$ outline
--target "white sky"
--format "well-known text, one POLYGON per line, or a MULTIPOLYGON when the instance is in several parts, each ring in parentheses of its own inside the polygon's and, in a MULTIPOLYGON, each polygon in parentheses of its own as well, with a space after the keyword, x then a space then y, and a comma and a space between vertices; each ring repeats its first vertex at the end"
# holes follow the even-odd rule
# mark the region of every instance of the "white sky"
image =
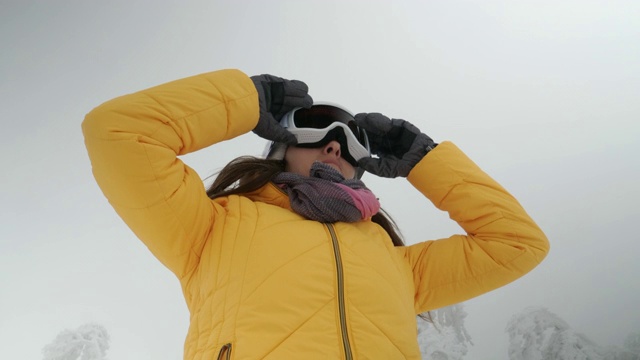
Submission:
MULTIPOLYGON (((466 303, 468 329, 475 344, 467 359, 506 359, 507 336, 504 330, 509 317, 530 305, 545 306, 601 345, 619 345, 630 331, 640 331, 640 238, 637 233, 640 169, 640 2, 634 0, 502 1, 277 1, 43 1, 5 0, 0 3, 0 117, 3 140, 0 144, 0 359, 41 359, 41 348, 65 328, 73 329, 91 320, 105 325, 112 336, 110 359, 180 359, 189 317, 176 279, 157 262, 114 213, 93 180, 79 125, 86 113, 107 99, 185 76, 228 67, 238 68, 249 74, 270 73, 307 82, 315 99, 339 102, 355 112, 381 112, 413 122, 437 141, 452 140, 521 201, 551 239, 552 251, 543 264, 519 281, 466 303)), ((364 178, 402 228, 408 243, 459 233, 459 228, 401 179, 381 180, 369 175, 364 178)), ((260 153, 265 142, 251 133, 184 158, 205 177, 238 155, 260 153)))

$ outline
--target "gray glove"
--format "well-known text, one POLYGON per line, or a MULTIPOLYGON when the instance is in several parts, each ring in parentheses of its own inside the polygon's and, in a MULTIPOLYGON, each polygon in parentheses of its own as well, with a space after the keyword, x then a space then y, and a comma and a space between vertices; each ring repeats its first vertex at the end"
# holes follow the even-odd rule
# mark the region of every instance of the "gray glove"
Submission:
POLYGON ((355 116, 355 123, 367 132, 372 154, 377 155, 377 158, 370 157, 360 159, 358 165, 365 170, 381 177, 394 178, 399 176, 406 177, 417 163, 432 149, 437 145, 432 139, 410 123, 401 119, 391 119, 379 113, 360 113, 355 116))
POLYGON ((288 144, 297 144, 295 136, 282 127, 279 122, 283 115, 295 108, 301 107, 308 108, 313 104, 313 100, 308 94, 308 87, 304 82, 296 80, 289 80, 266 74, 251 77, 259 96, 260 115, 258 123, 252 131, 262 138, 288 144))

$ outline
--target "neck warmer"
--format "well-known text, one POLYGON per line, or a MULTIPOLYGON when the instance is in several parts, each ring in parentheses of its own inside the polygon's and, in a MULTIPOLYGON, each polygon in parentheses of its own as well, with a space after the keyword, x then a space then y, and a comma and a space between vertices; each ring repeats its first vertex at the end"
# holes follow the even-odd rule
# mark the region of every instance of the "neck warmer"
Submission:
POLYGON ((309 219, 322 222, 331 223, 340 221, 345 222, 354 222, 371 217, 379 211, 380 205, 374 194, 358 179, 345 179, 341 173, 329 165, 321 162, 315 162, 311 168, 309 177, 289 172, 281 172, 273 178, 273 182, 280 186, 289 196, 292 209, 297 213, 309 219))

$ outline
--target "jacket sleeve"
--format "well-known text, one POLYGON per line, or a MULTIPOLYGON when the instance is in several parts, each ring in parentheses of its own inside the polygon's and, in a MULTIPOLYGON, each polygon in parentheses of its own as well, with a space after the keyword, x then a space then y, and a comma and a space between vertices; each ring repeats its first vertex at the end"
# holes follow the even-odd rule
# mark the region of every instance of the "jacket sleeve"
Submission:
POLYGON ((450 217, 464 229, 467 235, 455 235, 445 239, 423 242, 410 246, 397 248, 409 263, 413 271, 415 290, 415 311, 419 313, 439 308, 464 301, 507 284, 529 272, 543 260, 549 249, 549 243, 545 235, 512 196, 479 168, 454 145, 449 142, 443 142, 426 156, 409 174, 408 180, 439 209, 448 212, 450 217))
POLYGON ((203 184, 197 173, 182 162, 177 156, 192 152, 245 133, 254 128, 259 116, 258 96, 254 85, 246 75, 236 70, 222 70, 178 80, 111 100, 99 106, 86 115, 82 128, 93 172, 99 186, 118 214, 161 262, 181 279, 197 266, 206 238, 222 209, 207 197, 203 184))

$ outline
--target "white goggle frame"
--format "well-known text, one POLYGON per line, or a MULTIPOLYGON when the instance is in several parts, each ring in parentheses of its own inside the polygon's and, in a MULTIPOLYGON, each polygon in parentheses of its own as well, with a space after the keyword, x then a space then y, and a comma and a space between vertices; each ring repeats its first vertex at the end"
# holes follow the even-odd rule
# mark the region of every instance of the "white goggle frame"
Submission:
POLYGON ((368 138, 364 135, 365 146, 363 146, 356 137, 351 130, 345 123, 339 122, 334 122, 327 127, 322 129, 310 128, 299 128, 295 126, 294 117, 294 113, 299 109, 296 109, 284 115, 281 121, 282 126, 285 128, 295 136, 299 144, 306 144, 319 142, 326 136, 328 132, 338 127, 342 128, 347 140, 348 153, 357 161, 366 157, 370 157, 368 138))

